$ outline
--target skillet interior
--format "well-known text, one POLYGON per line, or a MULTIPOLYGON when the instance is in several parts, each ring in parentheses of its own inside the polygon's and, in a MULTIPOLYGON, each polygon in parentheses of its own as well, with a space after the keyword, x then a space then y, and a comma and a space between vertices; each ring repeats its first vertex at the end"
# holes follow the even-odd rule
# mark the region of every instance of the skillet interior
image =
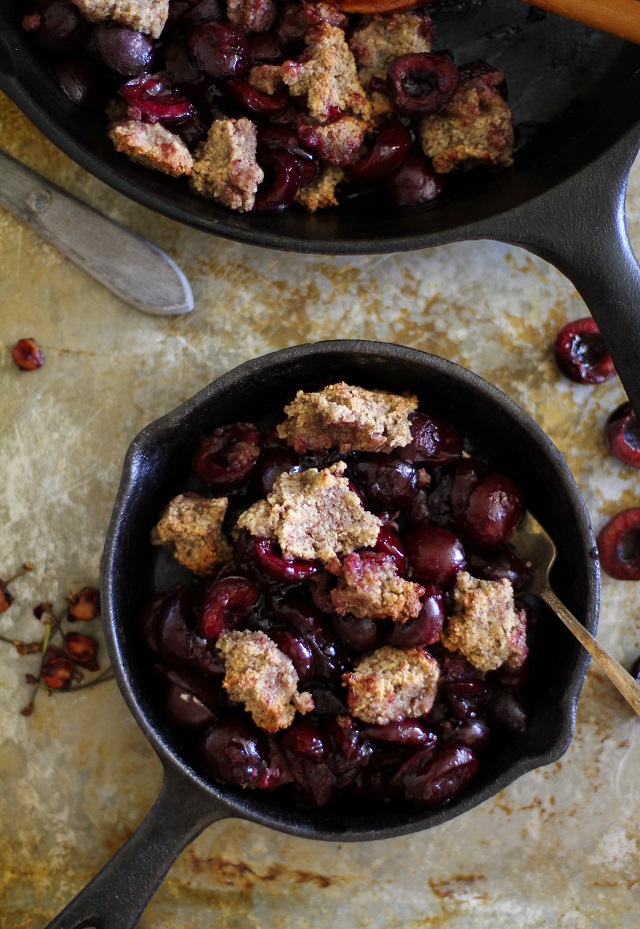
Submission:
POLYGON ((443 0, 431 10, 437 29, 436 50, 450 49, 459 63, 483 57, 505 71, 519 136, 516 168, 495 177, 482 171, 454 180, 443 203, 428 208, 381 208, 379 195, 348 196, 339 208, 309 215, 294 208, 277 217, 235 213, 190 193, 185 183, 143 168, 116 154, 106 137, 103 117, 85 115, 65 98, 32 42, 19 26, 24 7, 13 0, 0 0, 0 84, 40 129, 75 160, 110 185, 148 207, 203 230, 253 244, 296 251, 346 253, 406 250, 474 236, 473 223, 504 212, 538 195, 593 160, 636 122, 640 99, 640 48, 570 21, 529 8, 518 0, 443 0))
MULTIPOLYGON (((177 763, 190 779, 209 783, 178 734, 163 722, 150 658, 138 634, 139 610, 151 591, 171 589, 178 576, 172 560, 150 547, 148 535, 166 501, 188 483, 191 456, 202 435, 224 422, 249 419, 268 424, 297 389, 342 379, 364 386, 416 391, 427 409, 446 416, 466 434, 474 452, 513 476, 523 488, 529 505, 555 539, 560 553, 553 581, 558 594, 592 633, 596 631, 598 602, 598 567, 592 556, 594 542, 586 510, 569 471, 552 443, 519 407, 486 382, 450 362, 401 346, 362 342, 339 342, 302 346, 246 363, 215 382, 179 409, 146 428, 133 443, 111 525, 103 565, 103 597, 107 642, 121 688, 137 720, 162 758, 172 766, 177 763)), ((436 825, 487 799, 526 771, 554 760, 567 748, 572 735, 576 701, 588 666, 586 654, 555 617, 543 613, 535 629, 530 697, 531 721, 524 735, 509 738, 488 755, 470 789, 441 809, 423 810, 404 804, 381 805, 374 812, 362 801, 317 812, 294 807, 280 795, 211 786, 206 788, 239 815, 305 837, 353 840, 402 834, 436 825)))

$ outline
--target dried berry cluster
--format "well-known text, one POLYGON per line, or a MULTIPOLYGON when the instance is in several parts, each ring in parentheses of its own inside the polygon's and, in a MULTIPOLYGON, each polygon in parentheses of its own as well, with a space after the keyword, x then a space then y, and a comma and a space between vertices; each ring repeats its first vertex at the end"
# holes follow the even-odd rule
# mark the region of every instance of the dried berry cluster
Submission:
MULTIPOLYGON (((595 384, 604 382, 616 376, 614 364, 594 319, 586 318, 567 323, 557 334, 554 345, 554 354, 559 370, 569 379, 581 384, 595 384)), ((612 578, 623 580, 640 580, 640 507, 632 507, 615 514, 601 529, 596 540, 602 568, 612 578)), ((610 414, 605 423, 604 438, 609 452, 623 463, 640 470, 640 425, 630 402, 625 401, 610 414)))
MULTIPOLYGON (((39 690, 49 693, 53 690, 64 691, 88 687, 113 677, 110 667, 88 682, 84 682, 84 670, 94 672, 101 670, 98 658, 99 643, 94 637, 83 633, 68 630, 68 624, 78 622, 89 622, 100 618, 100 596, 97 588, 87 587, 68 595, 63 616, 59 616, 54 610, 51 602, 45 601, 38 604, 33 608, 33 614, 43 625, 42 637, 31 642, 0 635, 0 640, 14 647, 20 655, 42 654, 38 674, 26 673, 26 682, 34 688, 29 701, 20 712, 27 717, 33 713, 36 696, 39 690)), ((10 589, 10 585, 32 568, 31 564, 25 563, 22 568, 7 580, 0 579, 0 614, 9 609, 15 598, 10 589)))

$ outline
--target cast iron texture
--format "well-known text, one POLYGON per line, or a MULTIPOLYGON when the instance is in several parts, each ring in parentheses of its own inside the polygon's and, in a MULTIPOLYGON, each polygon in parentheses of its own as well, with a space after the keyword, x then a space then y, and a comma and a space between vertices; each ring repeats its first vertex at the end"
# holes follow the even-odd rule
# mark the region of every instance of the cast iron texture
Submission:
POLYGON ((627 237, 624 204, 628 175, 640 143, 640 48, 565 19, 531 9, 517 0, 443 0, 431 9, 437 28, 436 50, 450 49, 459 63, 484 58, 505 71, 519 136, 514 170, 493 176, 481 171, 452 180, 447 200, 429 208, 381 208, 379 195, 348 197, 340 207, 310 215, 294 208, 278 216, 236 213, 190 193, 186 183, 146 169, 117 154, 106 137, 104 117, 84 114, 66 99, 31 38, 19 26, 24 7, 13 0, 0 0, 0 86, 37 126, 66 153, 106 183, 149 208, 210 233, 259 246, 302 252, 348 254, 389 253, 469 239, 488 238, 526 247, 555 265, 573 281, 598 323, 632 404, 640 412, 640 272, 627 237))
POLYGON ((191 457, 201 437, 218 425, 240 419, 271 426, 295 391, 343 379, 358 385, 418 393, 423 407, 450 419, 468 437, 470 450, 513 476, 525 491, 529 507, 557 541, 559 555, 552 579, 558 595, 593 634, 597 627, 599 576, 590 521, 581 495, 557 448, 523 410, 493 386, 472 373, 446 360, 412 349, 384 343, 341 341, 298 346, 249 361, 220 378, 179 408, 141 431, 130 447, 106 543, 102 568, 102 603, 106 638, 117 681, 131 710, 165 767, 165 783, 158 801, 137 832, 85 891, 50 925, 50 929, 77 929, 85 925, 123 929, 134 926, 146 903, 181 850, 210 822, 231 816, 244 818, 297 836, 343 842, 398 836, 439 825, 483 802, 529 770, 557 759, 568 748, 573 732, 576 706, 589 658, 553 614, 542 614, 532 652, 531 720, 525 734, 505 740, 483 763, 471 788, 441 808, 423 809, 403 803, 372 808, 356 802, 319 811, 293 807, 277 795, 214 784, 182 745, 179 735, 163 722, 148 654, 137 629, 141 606, 152 591, 171 588, 175 575, 164 553, 152 549, 148 535, 164 505, 188 478, 191 457))

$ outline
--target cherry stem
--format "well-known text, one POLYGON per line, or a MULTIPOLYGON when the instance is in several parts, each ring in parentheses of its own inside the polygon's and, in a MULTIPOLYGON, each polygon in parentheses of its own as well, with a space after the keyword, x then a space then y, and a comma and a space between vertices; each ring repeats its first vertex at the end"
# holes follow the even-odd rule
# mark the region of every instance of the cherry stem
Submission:
POLYGON ((12 583, 16 580, 21 577, 28 572, 33 570, 33 565, 29 562, 25 562, 20 569, 16 572, 4 582, 6 586, 10 585, 12 583))

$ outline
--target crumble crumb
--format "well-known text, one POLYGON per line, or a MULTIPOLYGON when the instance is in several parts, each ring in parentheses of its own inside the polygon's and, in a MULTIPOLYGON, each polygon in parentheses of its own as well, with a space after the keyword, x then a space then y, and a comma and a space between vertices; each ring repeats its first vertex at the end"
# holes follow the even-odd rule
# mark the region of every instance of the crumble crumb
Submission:
POLYGON ((523 663, 527 653, 525 638, 526 626, 526 611, 516 611, 513 599, 513 589, 509 580, 491 581, 479 580, 470 576, 468 572, 462 572, 458 575, 454 595, 454 612, 446 621, 441 638, 444 645, 450 651, 460 651, 474 667, 482 671, 495 670, 506 662, 512 667, 517 668, 523 663))
POLYGON ((279 65, 269 64, 261 64, 252 67, 247 78, 247 82, 253 87, 261 92, 273 95, 277 90, 281 89, 284 85, 279 65))
POLYGON ((247 32, 263 32, 269 30, 273 25, 277 17, 278 7, 275 0, 227 0, 227 15, 229 22, 242 28, 247 32))
POLYGON ((296 195, 296 199, 308 212, 313 213, 318 209, 338 205, 338 200, 336 194, 336 188, 346 177, 344 170, 340 167, 329 164, 322 167, 318 176, 312 183, 300 189, 296 195))
POLYGON ((249 212, 253 207, 258 186, 264 180, 264 174, 256 159, 257 139, 257 127, 248 119, 244 118, 215 120, 210 127, 207 139, 197 148, 191 185, 197 193, 220 202, 232 209, 249 212))
POLYGON ((354 451, 386 452, 409 444, 412 440, 409 415, 419 407, 416 396, 405 397, 380 390, 367 390, 340 382, 328 386, 319 392, 298 392, 293 402, 283 409, 289 418, 277 426, 277 434, 298 452, 336 447, 343 453, 354 451))
POLYGON ((242 702, 257 726, 271 733, 290 726, 297 710, 304 715, 314 709, 313 697, 308 693, 297 691, 298 677, 291 659, 280 651, 272 640, 262 631, 236 631, 222 633, 216 643, 225 660, 225 674, 223 685, 231 699, 242 702))
POLYGON ((347 110, 368 119, 369 105, 357 75, 355 60, 346 42, 343 30, 326 22, 322 22, 306 33, 307 50, 296 60, 286 61, 280 68, 285 83, 293 97, 305 96, 308 113, 316 119, 324 121, 347 110))
POLYGON ((342 676, 349 689, 347 700, 352 715, 369 724, 383 725, 391 721, 422 716, 430 711, 435 699, 439 675, 438 662, 421 648, 400 649, 389 646, 384 646, 359 660, 353 671, 342 676))
POLYGON ((397 57, 408 54, 430 52, 432 47, 433 26, 430 17, 426 14, 414 12, 373 15, 364 26, 355 30, 349 41, 349 46, 355 58, 361 83, 366 89, 373 77, 386 78, 386 70, 389 63, 397 57))
POLYGON ((171 500, 151 534, 152 544, 165 546, 180 564, 199 576, 208 576, 217 565, 231 558, 231 547, 223 533, 222 526, 228 503, 228 498, 224 497, 209 499, 190 492, 175 497, 171 500))
POLYGON ((444 110, 440 113, 424 117, 419 123, 419 137, 424 153, 431 158, 436 172, 447 173, 458 167, 465 169, 471 168, 480 163, 506 168, 513 164, 512 154, 514 141, 514 134, 511 109, 496 88, 504 81, 504 75, 500 72, 492 72, 460 84, 444 110))
POLYGON ((279 543, 284 557, 312 561, 317 560, 337 568, 338 555, 347 554, 359 548, 375 545, 382 524, 380 519, 364 509, 357 494, 350 490, 348 479, 343 476, 346 466, 341 460, 328 468, 320 470, 312 468, 300 473, 280 475, 266 499, 258 501, 240 516, 236 528, 248 530, 252 535, 274 539, 279 543))
POLYGON ((298 136, 305 145, 316 150, 323 160, 337 166, 346 166, 354 163, 359 156, 368 124, 351 115, 343 115, 327 123, 313 123, 301 120, 298 127, 298 136))
POLYGON ((418 616, 422 606, 420 598, 426 592, 422 586, 398 576, 396 562, 392 556, 383 554, 366 552, 360 553, 354 552, 343 559, 337 587, 331 591, 331 598, 337 613, 342 616, 349 612, 357 617, 378 620, 389 618, 401 623, 418 616))
POLYGON ((149 124, 138 120, 126 119, 112 124, 108 130, 108 136, 118 152, 125 154, 132 160, 148 167, 176 177, 192 174, 194 160, 185 143, 176 135, 172 133, 159 123, 149 124))
POLYGON ((72 0, 84 18, 92 23, 111 21, 125 25, 136 31, 150 35, 155 39, 159 38, 167 20, 169 9, 169 0, 72 0))
POLYGON ((334 4, 320 0, 316 2, 309 2, 309 0, 301 0, 301 2, 288 3, 284 8, 277 29, 278 36, 284 42, 293 42, 303 40, 307 32, 313 27, 325 22, 346 31, 348 24, 348 18, 334 4))

